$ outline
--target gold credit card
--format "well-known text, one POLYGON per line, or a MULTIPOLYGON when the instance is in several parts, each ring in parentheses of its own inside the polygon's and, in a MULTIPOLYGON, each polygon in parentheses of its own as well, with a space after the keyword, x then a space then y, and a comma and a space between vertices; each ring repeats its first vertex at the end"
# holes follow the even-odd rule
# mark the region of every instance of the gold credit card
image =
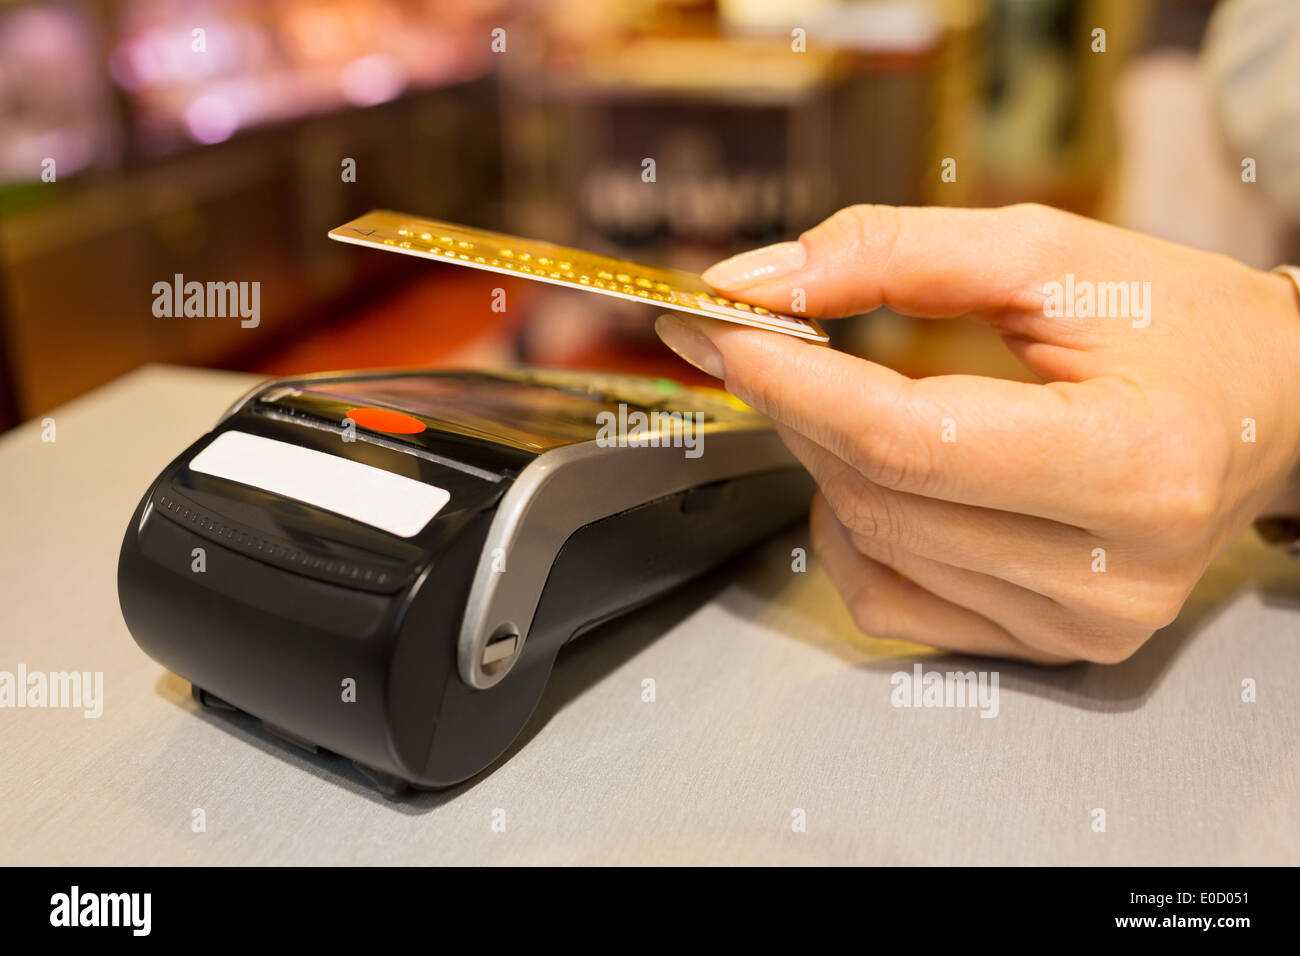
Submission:
POLYGON ((647 303, 664 309, 687 312, 822 342, 829 338, 813 320, 776 312, 716 295, 697 274, 650 266, 530 239, 511 236, 385 210, 375 210, 330 231, 329 236, 335 240, 506 274, 647 303))

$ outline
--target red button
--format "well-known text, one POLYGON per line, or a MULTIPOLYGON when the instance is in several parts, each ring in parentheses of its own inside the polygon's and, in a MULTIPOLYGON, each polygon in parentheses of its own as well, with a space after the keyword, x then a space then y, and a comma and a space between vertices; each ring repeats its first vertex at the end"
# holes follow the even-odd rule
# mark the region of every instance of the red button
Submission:
POLYGON ((397 411, 377 408, 353 408, 348 410, 347 417, 359 426, 370 430, 396 434, 417 434, 425 430, 427 426, 417 418, 397 411))

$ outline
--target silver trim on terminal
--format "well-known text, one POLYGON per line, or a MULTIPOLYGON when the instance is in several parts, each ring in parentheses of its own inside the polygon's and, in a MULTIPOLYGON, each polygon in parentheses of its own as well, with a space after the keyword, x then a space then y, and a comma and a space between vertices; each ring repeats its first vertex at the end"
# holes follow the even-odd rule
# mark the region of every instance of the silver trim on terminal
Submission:
POLYGON ((500 502, 481 553, 466 605, 458 645, 458 670, 463 680, 476 689, 487 689, 503 679, 517 660, 524 645, 552 565, 567 539, 580 528, 643 503, 697 486, 742 475, 799 465, 765 421, 756 424, 721 421, 703 426, 704 453, 695 459, 686 458, 681 447, 600 446, 594 441, 561 447, 545 452, 524 468, 500 502), (507 658, 494 648, 484 660, 489 644, 505 635, 518 635, 507 658))
POLYGON ((219 425, 234 414, 262 391, 274 383, 277 379, 262 379, 254 386, 242 394, 235 402, 228 406, 218 419, 217 424, 219 425))

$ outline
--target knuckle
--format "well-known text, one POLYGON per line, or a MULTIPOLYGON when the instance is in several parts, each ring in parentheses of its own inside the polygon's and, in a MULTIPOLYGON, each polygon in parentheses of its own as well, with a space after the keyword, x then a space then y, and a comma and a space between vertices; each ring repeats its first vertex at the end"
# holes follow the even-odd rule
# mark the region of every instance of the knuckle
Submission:
POLYGON ((910 386, 904 386, 886 400, 878 415, 873 415, 872 424, 856 434, 845 436, 842 447, 833 451, 856 468, 868 480, 879 486, 892 489, 905 487, 909 490, 918 490, 928 481, 934 464, 932 449, 915 423, 910 408, 910 386))
POLYGON ((873 444, 859 443, 859 448, 863 463, 863 473, 870 481, 887 488, 897 488, 906 484, 913 471, 908 456, 901 451, 897 441, 880 435, 873 444))
POLYGON ((870 204, 858 204, 850 208, 863 243, 871 243, 875 267, 881 275, 888 274, 903 237, 903 220, 898 207, 870 204))
POLYGON ((873 509, 869 504, 855 496, 846 506, 841 520, 854 534, 863 538, 886 540, 891 540, 891 531, 888 517, 873 509))
POLYGON ((1035 231, 1039 231, 1056 227, 1060 221, 1062 214, 1059 210, 1041 203, 1033 202, 1022 202, 1003 207, 1002 212, 1017 226, 1035 231))
POLYGON ((897 508, 889 503, 887 498, 859 492, 846 496, 836 514, 845 526, 857 536, 891 544, 905 545, 905 527, 897 508))
POLYGON ((1139 628, 1151 633, 1169 625, 1177 618, 1198 576, 1180 560, 1177 565, 1158 573, 1125 574, 1119 570, 1106 575, 1089 575, 1087 583, 1074 589, 1069 596, 1069 603, 1078 609, 1078 613, 1095 620, 1100 634, 1107 628, 1139 628))
POLYGON ((849 482, 839 476, 823 477, 818 484, 818 489, 835 520, 844 527, 853 530, 852 520, 856 510, 855 496, 849 487, 849 482))
POLYGON ((1188 409, 1183 401, 1183 408, 1176 419, 1165 418, 1154 422, 1138 436, 1141 448, 1134 448, 1134 469, 1129 478, 1141 493, 1132 496, 1133 513, 1140 526, 1161 540, 1171 537, 1184 542, 1191 536, 1203 533, 1216 525, 1225 505, 1225 480, 1230 462, 1221 426, 1188 409))
POLYGON ((858 203, 840 209, 827 221, 835 224, 835 229, 848 231, 859 240, 871 239, 877 242, 881 236, 890 236, 897 233, 897 212, 893 207, 868 203, 858 203))
POLYGON ((855 593, 849 603, 850 614, 855 625, 862 633, 873 637, 891 639, 901 639, 906 637, 903 620, 894 608, 873 589, 864 587, 855 593))
POLYGON ((873 268, 883 269, 887 267, 901 238, 902 222, 898 208, 887 205, 863 203, 843 207, 804 235, 802 239, 815 247, 833 250, 839 255, 855 253, 870 260, 873 268))
POLYGON ((866 536, 855 532, 851 537, 855 549, 864 556, 897 572, 902 573, 904 564, 903 551, 890 542, 881 538, 866 536))
POLYGON ((1186 599, 1189 588, 1167 583, 1135 585, 1132 589, 1127 601, 1128 607, 1123 619, 1152 633, 1171 624, 1178 616, 1186 599))
POLYGON ((1207 479, 1205 475, 1193 472, 1187 479, 1163 494, 1163 505, 1158 510, 1166 527, 1172 532, 1178 532, 1178 538, 1185 539, 1189 530, 1202 531, 1213 524, 1222 507, 1223 489, 1219 483, 1207 479))
POLYGON ((1150 633, 1167 626, 1175 620, 1181 608, 1181 603, 1170 596, 1136 593, 1110 595, 1092 602, 1091 610, 1098 618, 1113 627, 1138 627, 1146 629, 1150 633))
POLYGON ((841 208, 803 234, 800 241, 816 250, 854 250, 860 247, 869 233, 870 213, 866 212, 867 206, 847 206, 841 208))
POLYGON ((877 485, 891 489, 903 489, 922 494, 930 484, 934 468, 933 457, 928 443, 908 439, 899 427, 891 427, 877 434, 873 439, 860 441, 858 447, 864 476, 877 485))
POLYGON ((1057 626, 1052 636, 1052 643, 1060 652, 1076 659, 1092 663, 1107 664, 1118 663, 1129 658, 1152 634, 1153 630, 1140 626, 1076 618, 1057 626))
POLYGON ((1151 635, 1152 631, 1138 636, 1129 636, 1113 638, 1107 641, 1091 642, 1078 651, 1080 659, 1091 663, 1102 664, 1117 664, 1129 659, 1151 635))
POLYGON ((1202 460, 1183 464, 1168 463, 1160 467, 1162 474, 1143 480, 1144 492, 1133 497, 1130 514, 1139 529, 1158 543, 1172 541, 1185 543, 1202 535, 1215 527, 1224 505, 1224 489, 1222 483, 1212 476, 1213 468, 1202 460))
POLYGON ((1017 236, 1019 240, 1017 256, 1023 265, 1023 278, 1027 282, 1016 286, 1011 297, 1013 303, 1036 311, 1042 309, 1042 300, 1036 297, 1039 286, 1038 280, 1044 275, 1056 273, 1061 270, 1063 245, 1068 245, 1070 234, 1078 229, 1069 216, 1058 209, 1038 203, 1022 203, 1004 207, 995 214, 1002 218, 1001 226, 1005 232, 1017 236))

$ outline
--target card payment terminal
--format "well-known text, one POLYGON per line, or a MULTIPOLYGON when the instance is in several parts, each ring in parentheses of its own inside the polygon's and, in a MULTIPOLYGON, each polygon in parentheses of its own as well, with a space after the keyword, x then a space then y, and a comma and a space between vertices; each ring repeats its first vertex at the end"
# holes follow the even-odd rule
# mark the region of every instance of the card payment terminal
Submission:
POLYGON ((193 685, 195 697, 206 706, 245 711, 288 740, 350 758, 384 791, 453 786, 486 768, 507 749, 534 710, 560 647, 591 628, 648 601, 748 548, 805 513, 814 485, 763 418, 720 391, 633 376, 535 370, 441 372, 385 370, 275 380, 258 386, 162 471, 136 508, 122 544, 118 576, 120 604, 129 630, 143 651, 193 685))

